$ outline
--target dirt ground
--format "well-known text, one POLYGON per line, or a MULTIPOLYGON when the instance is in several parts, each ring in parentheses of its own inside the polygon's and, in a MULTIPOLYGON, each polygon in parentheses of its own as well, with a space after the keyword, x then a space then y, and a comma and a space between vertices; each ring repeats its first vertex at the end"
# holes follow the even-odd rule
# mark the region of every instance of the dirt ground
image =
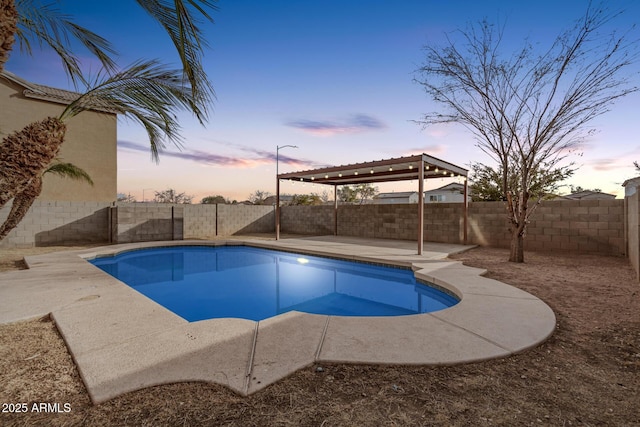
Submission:
MULTIPOLYGON (((489 269, 488 275, 534 294, 549 304, 556 314, 558 322, 556 333, 539 347, 508 358, 464 365, 432 367, 420 366, 375 366, 332 364, 313 365, 251 396, 242 397, 219 385, 196 383, 183 383, 153 387, 128 394, 96 406, 92 405, 71 358, 54 325, 48 318, 0 326, 0 418, 0 426, 140 425, 145 426, 209 425, 214 426, 475 426, 493 425, 514 426, 544 425, 563 426, 640 426, 640 287, 626 259, 594 255, 526 253, 527 263, 518 265, 506 262, 507 250, 480 248, 453 257, 469 265, 489 269), (61 413, 36 412, 33 403, 58 403, 61 413), (16 408, 8 405, 26 403, 27 413, 5 413, 16 408)), ((19 253, 0 252, 1 269, 20 268, 19 253)))

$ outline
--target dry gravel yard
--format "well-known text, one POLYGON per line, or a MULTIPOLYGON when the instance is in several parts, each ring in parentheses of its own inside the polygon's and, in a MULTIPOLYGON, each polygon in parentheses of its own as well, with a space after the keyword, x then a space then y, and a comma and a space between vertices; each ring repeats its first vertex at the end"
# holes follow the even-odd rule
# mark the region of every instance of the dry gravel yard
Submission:
MULTIPOLYGON (((421 425, 464 426, 500 425, 509 426, 547 425, 560 426, 640 426, 640 285, 626 259, 594 255, 526 253, 528 263, 516 265, 506 262, 508 252, 502 249, 478 248, 454 257, 466 264, 489 269, 488 275, 534 294, 550 305, 558 319, 557 331, 548 341, 536 348, 509 358, 466 365, 440 367, 327 365, 308 367, 250 397, 241 397, 218 385, 187 383, 160 386, 131 393, 97 406, 92 405, 67 350, 54 325, 48 318, 0 326, 0 404, 27 403, 28 413, 0 413, 0 426, 134 425, 289 426, 417 426, 421 425), (33 404, 41 402, 69 404, 69 413, 40 413, 31 411, 33 404)), ((24 251, 0 250, 0 270, 21 268, 24 251)), ((39 252, 61 248, 33 248, 27 252, 39 252)))

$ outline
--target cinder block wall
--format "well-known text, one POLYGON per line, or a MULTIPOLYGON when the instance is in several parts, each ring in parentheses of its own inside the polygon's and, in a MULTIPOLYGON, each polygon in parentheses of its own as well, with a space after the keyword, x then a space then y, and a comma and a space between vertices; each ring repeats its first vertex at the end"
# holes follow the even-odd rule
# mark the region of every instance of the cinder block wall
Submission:
POLYGON ((378 205, 340 205, 338 211, 338 235, 355 236, 370 238, 378 238, 401 239, 405 240, 415 238, 417 230, 417 205, 405 204, 382 204, 378 205))
POLYGON ((630 262, 636 273, 637 278, 640 279, 640 206, 640 196, 637 191, 626 198, 627 220, 627 227, 628 233, 627 237, 628 255, 630 262))
MULTIPOLYGON (((207 238, 237 234, 263 232, 274 232, 275 210, 273 206, 219 205, 174 205, 143 203, 123 204, 110 208, 107 202, 56 202, 36 201, 23 221, 0 243, 1 247, 30 246, 90 242, 109 242, 111 229, 111 239, 114 243, 191 238, 207 238)), ((626 253, 623 200, 592 200, 588 201, 548 201, 539 206, 529 225, 524 247, 528 250, 566 250, 621 255, 626 253)), ((417 232, 417 204, 398 205, 340 205, 338 211, 338 235, 413 240, 417 232)), ((473 244, 503 247, 509 247, 506 210, 503 202, 470 203, 469 214, 468 242, 473 244)), ((334 206, 288 206, 281 209, 281 229, 283 233, 306 234, 334 234, 334 206)), ((460 243, 463 236, 461 203, 426 204, 424 209, 425 241, 460 243)), ((633 240, 638 233, 638 195, 629 204, 629 234, 633 240)), ((0 220, 4 221, 10 209, 9 205, 0 210, 0 220)), ((629 240, 629 251, 639 251, 637 241, 629 240)))
MULTIPOLYGON (((624 200, 589 200, 585 201, 547 201, 538 206, 528 227, 528 233, 525 239, 525 250, 567 250, 602 253, 617 256, 625 254, 624 230, 624 200)), ((415 238, 418 229, 417 205, 413 204, 383 205, 342 205, 338 207, 338 235, 411 240, 415 238)), ((468 242, 477 245, 500 247, 509 247, 510 237, 508 230, 506 205, 502 202, 477 202, 469 204, 468 242)), ((426 241, 449 243, 461 243, 463 238, 463 205, 455 203, 425 204, 424 215, 424 237, 426 241)), ((333 208, 328 206, 291 207, 282 207, 281 228, 283 232, 306 234, 333 234, 333 208)))
POLYGON ((528 248, 538 250, 548 249, 557 250, 569 250, 583 252, 595 252, 614 255, 622 255, 626 253, 624 233, 624 200, 580 200, 577 204, 573 201, 550 201, 539 206, 539 211, 534 214, 528 237, 528 248))
MULTIPOLYGON (((409 240, 415 239, 418 231, 418 204, 377 204, 375 205, 340 205, 338 211, 338 234, 340 235, 409 240)), ((424 221, 424 237, 426 241, 441 242, 459 242, 462 238, 461 230, 462 218, 461 205, 454 203, 425 204, 424 221)))
POLYGON ((216 236, 216 230, 217 212, 216 205, 204 204, 202 205, 184 205, 184 216, 183 220, 184 232, 184 239, 208 239, 216 236))
POLYGON ((208 239, 220 236, 247 233, 274 232, 275 228, 274 206, 218 205, 192 205, 186 204, 170 205, 166 204, 134 203, 132 204, 118 204, 116 213, 111 216, 117 218, 112 228, 116 230, 113 241, 119 243, 139 241, 193 239, 208 239))
MULTIPOLYGON (((463 241, 463 207, 461 203, 434 203, 425 205, 424 220, 424 239, 427 241, 445 243, 458 243, 463 241)), ((417 221, 415 226, 417 228, 417 221)))
POLYGON ((280 232, 287 233, 309 235, 322 235, 333 234, 334 230, 334 210, 333 206, 283 206, 280 210, 280 232))
POLYGON ((507 215, 506 204, 501 202, 476 202, 469 203, 468 214, 468 243, 484 246, 509 247, 510 242, 510 235, 507 229, 507 215))
POLYGON ((197 239, 210 239, 219 236, 248 233, 274 232, 275 226, 274 206, 219 205, 207 204, 207 205, 136 203, 129 204, 121 203, 114 209, 112 230, 114 243, 166 240, 197 239))
POLYGON ((236 234, 251 233, 258 233, 275 232, 275 206, 247 205, 231 205, 219 204, 217 207, 217 236, 227 236, 236 234))
MULTIPOLYGON (((0 247, 22 247, 43 246, 61 244, 100 243, 109 241, 109 202, 42 201, 36 199, 23 220, 0 243, 0 247)), ((11 209, 11 202, 0 209, 0 224, 5 221, 11 209)))
POLYGON ((172 205, 151 203, 121 203, 117 207, 112 215, 115 220, 112 229, 114 243, 125 243, 146 241, 169 240, 174 240, 174 214, 172 205))
MULTIPOLYGON (((525 250, 565 250, 600 253, 619 256, 625 254, 626 250, 624 240, 624 201, 617 199, 612 200, 548 201, 541 203, 536 209, 527 228, 525 243, 525 250)), ((508 247, 510 243, 510 234, 507 229, 508 221, 506 204, 502 202, 476 202, 469 205, 469 241, 474 244, 501 247, 508 247)))

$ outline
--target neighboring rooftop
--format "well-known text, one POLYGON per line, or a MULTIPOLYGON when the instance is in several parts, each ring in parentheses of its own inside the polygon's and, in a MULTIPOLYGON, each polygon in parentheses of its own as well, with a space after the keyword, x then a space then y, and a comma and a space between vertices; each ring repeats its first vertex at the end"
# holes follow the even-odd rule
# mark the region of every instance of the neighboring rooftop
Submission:
POLYGON ((562 196, 557 199, 568 200, 598 200, 615 199, 616 197, 615 195, 606 193, 588 190, 578 192, 562 196))
MULTIPOLYGON (((279 200, 279 201, 281 205, 290 203, 293 199, 293 195, 280 195, 279 200)), ((276 197, 277 196, 273 195, 265 198, 261 204, 266 205, 275 205, 276 203, 276 197)))
POLYGON ((446 191, 453 192, 458 192, 456 191, 463 192, 464 190, 464 185, 460 183, 454 182, 448 184, 438 188, 426 191, 425 190, 425 194, 433 193, 437 193, 446 191))
POLYGON ((409 191, 407 192, 394 192, 380 193, 373 197, 376 199, 393 198, 406 198, 416 194, 418 193, 414 191, 409 191))

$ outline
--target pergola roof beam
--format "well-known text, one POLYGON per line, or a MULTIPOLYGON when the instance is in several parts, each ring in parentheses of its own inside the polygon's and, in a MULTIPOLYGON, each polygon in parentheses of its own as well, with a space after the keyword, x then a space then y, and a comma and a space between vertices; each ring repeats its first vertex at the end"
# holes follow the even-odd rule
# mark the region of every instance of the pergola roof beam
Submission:
POLYGON ((279 174, 279 179, 333 185, 347 185, 361 183, 386 182, 419 179, 419 169, 422 161, 425 166, 424 179, 462 176, 466 178, 468 170, 428 155, 420 155, 404 157, 361 163, 279 174))

